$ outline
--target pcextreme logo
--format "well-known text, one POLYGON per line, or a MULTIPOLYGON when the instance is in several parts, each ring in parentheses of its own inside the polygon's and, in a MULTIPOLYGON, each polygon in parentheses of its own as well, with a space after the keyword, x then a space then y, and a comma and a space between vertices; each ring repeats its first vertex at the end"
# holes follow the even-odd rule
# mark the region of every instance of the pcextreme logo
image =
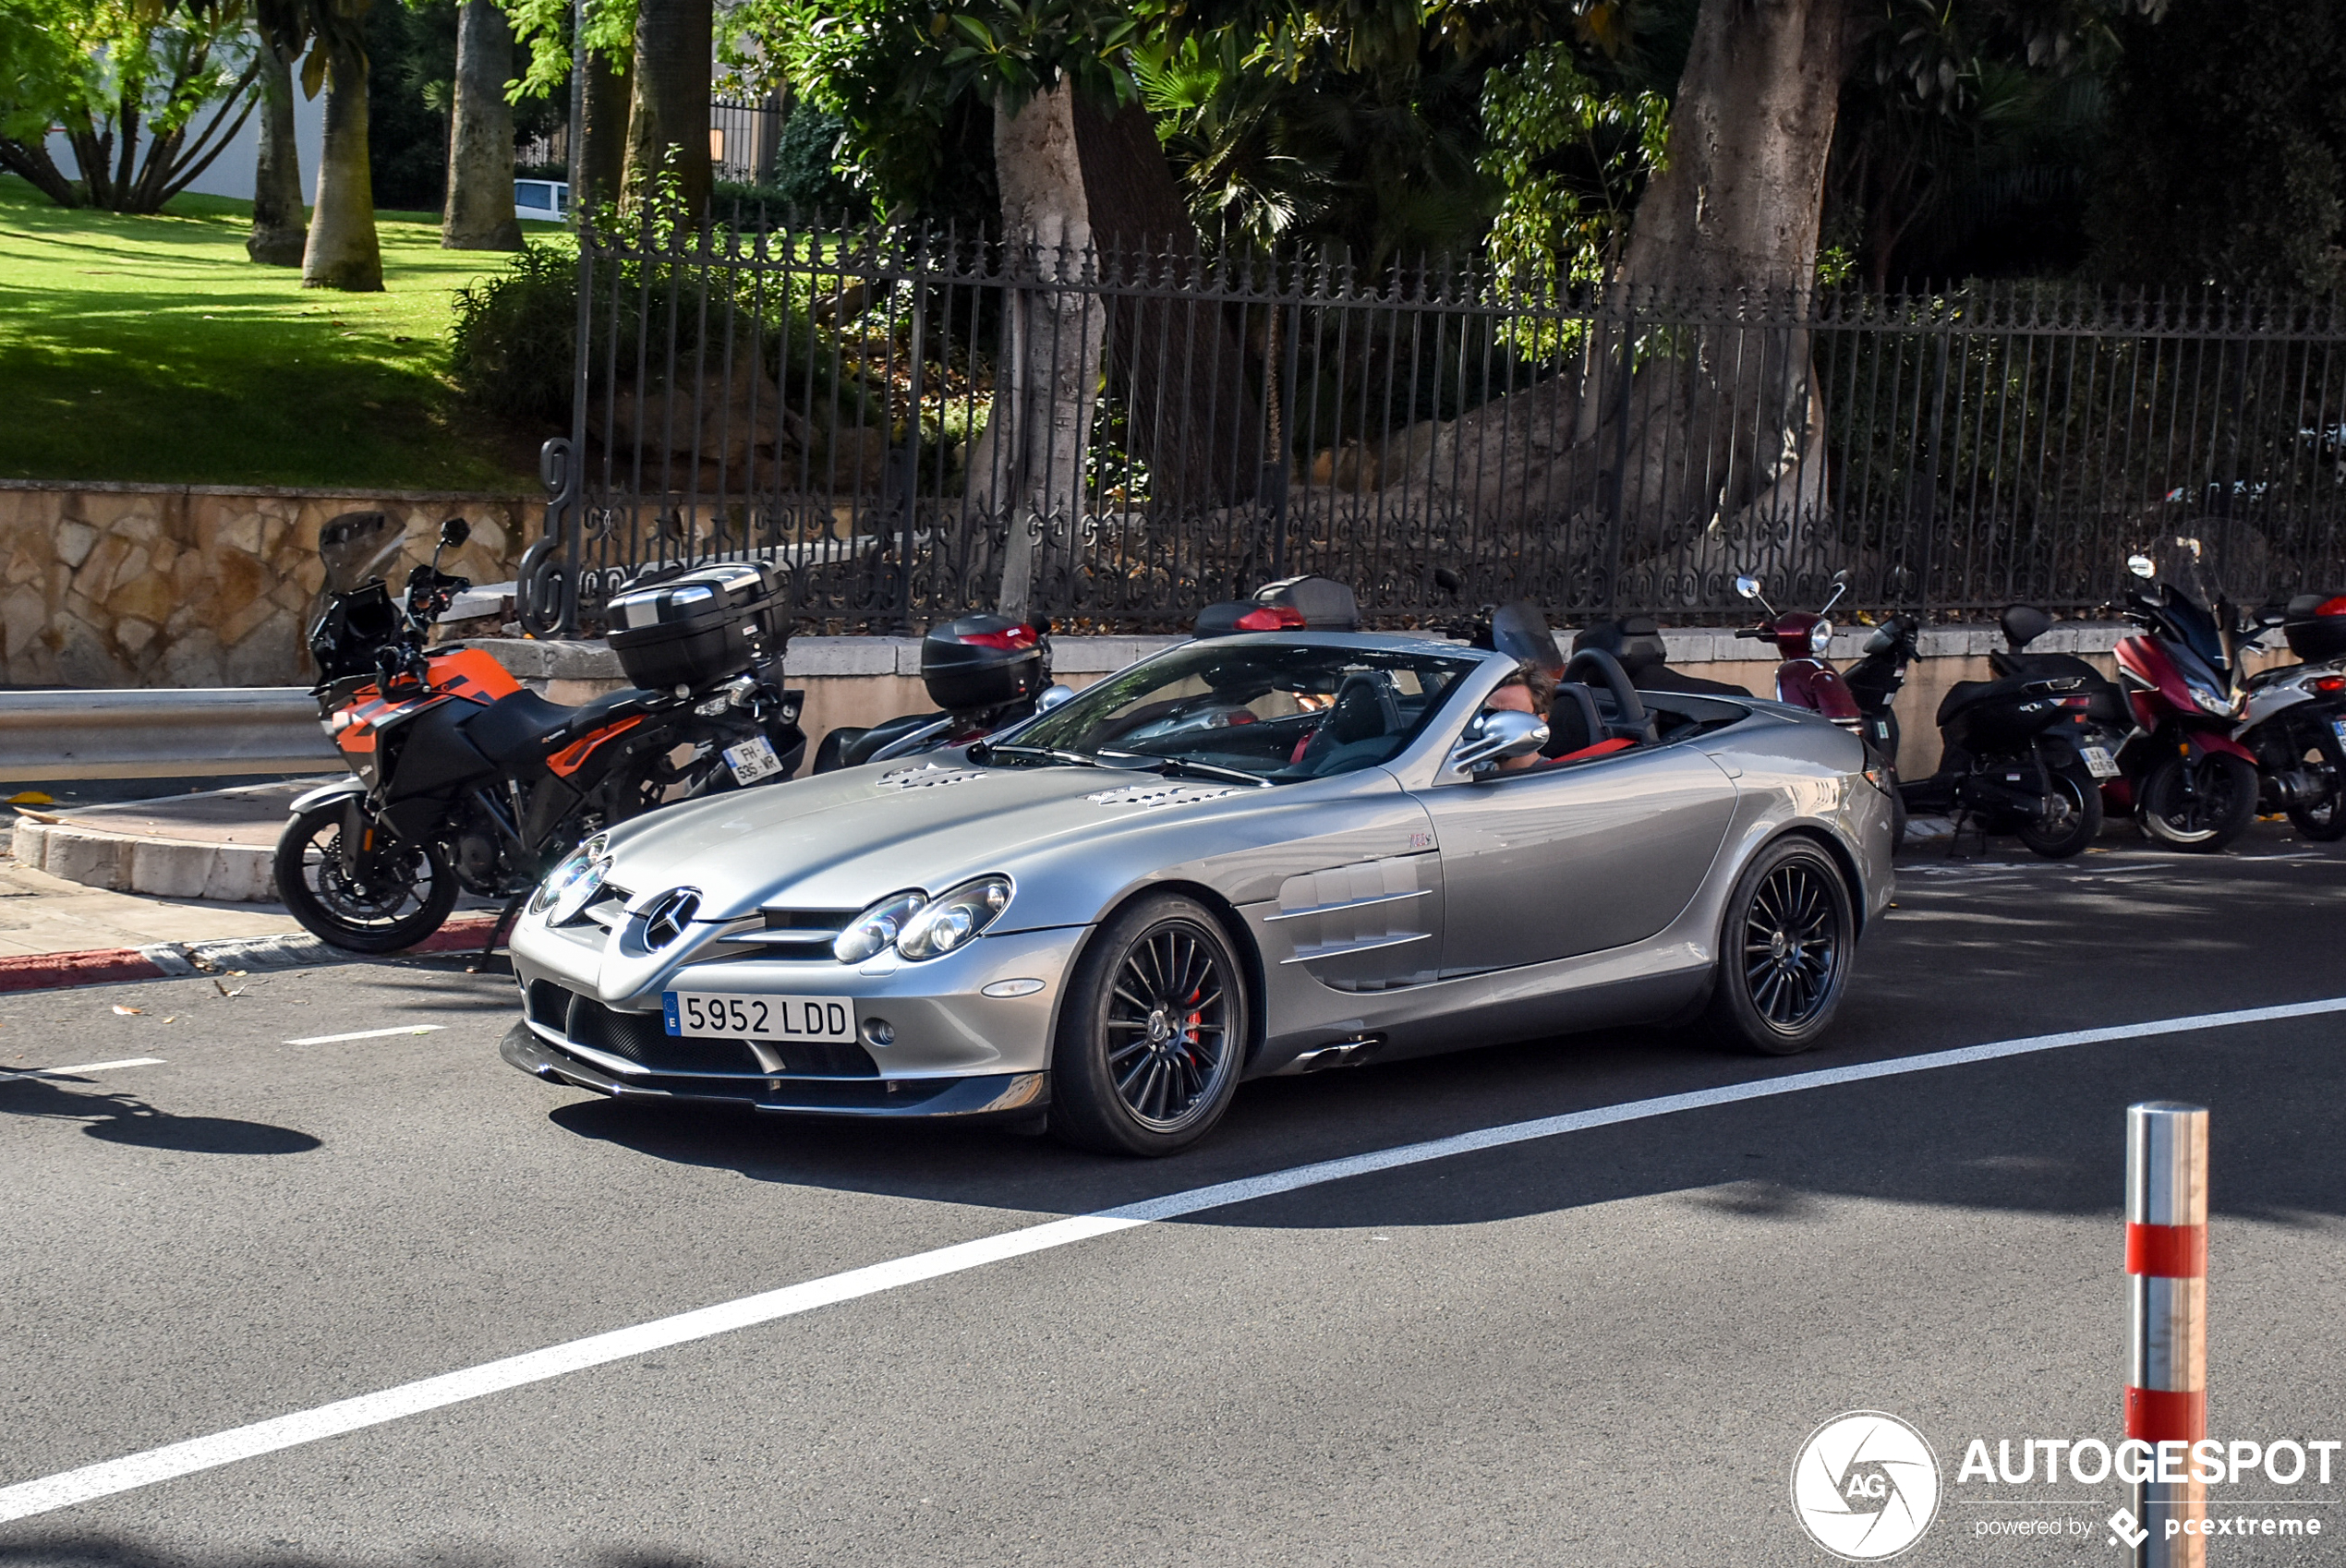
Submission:
POLYGON ((1852 1411, 1831 1418, 1810 1434, 1799 1451, 1792 1475, 1792 1499, 1796 1517, 1811 1538, 1826 1550, 1852 1562, 1874 1562, 1896 1556, 1922 1538, 1938 1511, 1941 1479, 1935 1453, 1917 1429, 1895 1416, 1875 1411, 1852 1411))

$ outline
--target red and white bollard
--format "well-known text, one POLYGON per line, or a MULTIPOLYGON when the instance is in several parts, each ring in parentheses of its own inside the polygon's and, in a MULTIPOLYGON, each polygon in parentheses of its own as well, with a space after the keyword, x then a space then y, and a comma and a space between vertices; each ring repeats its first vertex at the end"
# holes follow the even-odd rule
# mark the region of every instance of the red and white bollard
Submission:
POLYGON ((2158 1451, 2157 1444, 2195 1443, 2207 1436, 2205 1392, 2207 1179, 2207 1112, 2202 1107, 2157 1101, 2128 1107, 2126 1263, 2132 1301, 2132 1364, 2125 1396, 2125 1436, 2151 1445, 2160 1464, 2135 1489, 2134 1511, 2143 1536, 2134 1558, 2140 1568, 2202 1568, 2206 1560, 2206 1485, 2191 1478, 2188 1447, 2158 1451))

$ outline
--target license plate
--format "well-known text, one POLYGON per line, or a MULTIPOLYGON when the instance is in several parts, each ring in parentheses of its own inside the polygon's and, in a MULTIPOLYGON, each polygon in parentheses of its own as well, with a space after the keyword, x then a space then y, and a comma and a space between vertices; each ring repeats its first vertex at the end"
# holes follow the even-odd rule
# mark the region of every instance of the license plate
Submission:
POLYGON ((2334 731, 2342 742, 2346 742, 2346 718, 2335 718, 2330 721, 2334 731))
POLYGON ((723 754, 737 783, 746 786, 782 771, 779 756, 768 740, 759 736, 725 749, 723 754))
POLYGON ((2120 770, 2114 759, 2107 749, 2099 746, 2088 746, 2079 749, 2091 776, 2098 780, 2117 777, 2120 770))
POLYGON ((662 994, 665 1031, 671 1036, 734 1038, 780 1043, 851 1043, 853 1038, 853 1004, 844 999, 673 992, 662 994))

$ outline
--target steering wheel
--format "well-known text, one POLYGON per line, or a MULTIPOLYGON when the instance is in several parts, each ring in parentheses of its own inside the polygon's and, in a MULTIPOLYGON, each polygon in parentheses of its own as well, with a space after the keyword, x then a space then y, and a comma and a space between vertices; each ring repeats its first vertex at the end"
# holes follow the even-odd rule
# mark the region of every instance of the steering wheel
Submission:
POLYGON ((1653 743, 1657 738, 1653 722, 1620 661, 1611 653, 1593 645, 1574 653, 1566 666, 1564 681, 1606 687, 1618 711, 1614 729, 1645 743, 1653 743), (1587 677, 1592 669, 1597 679, 1587 677))

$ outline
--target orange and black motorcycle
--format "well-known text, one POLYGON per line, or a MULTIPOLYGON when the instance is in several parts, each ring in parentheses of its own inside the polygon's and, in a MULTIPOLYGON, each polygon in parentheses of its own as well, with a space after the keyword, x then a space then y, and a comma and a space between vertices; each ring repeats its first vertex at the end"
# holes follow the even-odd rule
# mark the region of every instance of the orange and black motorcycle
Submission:
POLYGON ((444 923, 461 890, 510 901, 526 895, 552 865, 597 830, 652 808, 795 773, 806 745, 797 722, 804 694, 780 687, 783 636, 774 570, 753 561, 644 575, 611 601, 611 645, 637 687, 568 707, 527 691, 485 649, 425 644, 426 630, 471 584, 439 570, 440 554, 469 537, 461 518, 444 523, 432 561, 412 572, 403 604, 369 568, 395 558, 397 537, 371 514, 352 514, 321 534, 331 602, 310 636, 321 720, 353 775, 299 798, 274 853, 278 894, 307 931, 353 952, 388 952, 413 946, 444 923))

